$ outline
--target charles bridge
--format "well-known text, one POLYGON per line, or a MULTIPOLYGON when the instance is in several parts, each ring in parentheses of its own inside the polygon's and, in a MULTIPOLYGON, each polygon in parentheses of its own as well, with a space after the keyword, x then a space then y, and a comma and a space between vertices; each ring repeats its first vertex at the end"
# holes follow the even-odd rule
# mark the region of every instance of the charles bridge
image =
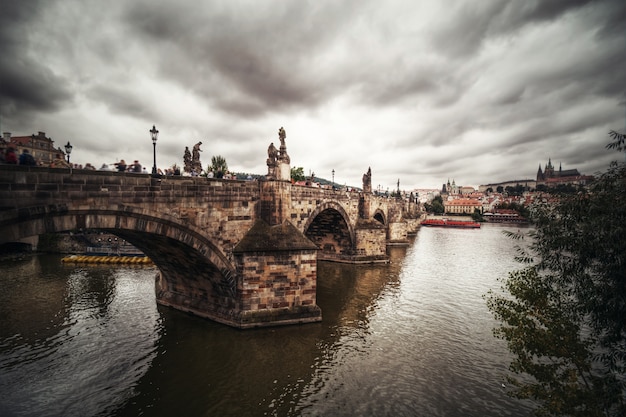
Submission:
POLYGON ((407 244, 409 235, 419 226, 418 207, 411 201, 376 196, 371 191, 371 173, 364 174, 363 191, 348 191, 295 185, 291 183, 289 163, 283 136, 280 152, 271 145, 268 151, 268 174, 264 180, 245 181, 179 176, 154 176, 143 174, 0 165, 0 244, 48 233, 94 229, 113 234, 131 243, 150 257, 159 270, 156 280, 156 295, 159 303, 240 328, 321 321, 322 314, 316 302, 317 260, 358 263, 387 262, 386 245, 391 244, 407 244))

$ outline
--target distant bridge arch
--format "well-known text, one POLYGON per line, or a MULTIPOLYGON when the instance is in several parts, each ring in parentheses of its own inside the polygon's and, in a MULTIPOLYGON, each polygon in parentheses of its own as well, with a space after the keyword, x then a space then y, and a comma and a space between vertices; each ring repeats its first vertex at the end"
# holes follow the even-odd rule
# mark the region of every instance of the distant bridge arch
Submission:
POLYGON ((374 214, 373 218, 379 222, 384 225, 388 224, 387 223, 384 212, 382 210, 378 209, 377 209, 374 214))
POLYGON ((304 226, 304 234, 307 237, 320 248, 321 253, 318 255, 320 259, 330 259, 352 255, 355 251, 355 244, 356 240, 354 228, 350 221, 350 218, 343 207, 336 202, 330 201, 326 201, 315 208, 308 219, 304 226))

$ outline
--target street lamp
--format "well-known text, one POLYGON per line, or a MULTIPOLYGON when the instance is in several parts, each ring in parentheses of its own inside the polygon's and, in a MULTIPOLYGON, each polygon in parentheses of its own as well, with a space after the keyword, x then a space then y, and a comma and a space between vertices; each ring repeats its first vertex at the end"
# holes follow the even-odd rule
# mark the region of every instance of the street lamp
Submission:
POLYGON ((334 190, 335 186, 335 171, 333 168, 332 173, 332 187, 334 190))
POLYGON ((150 131, 151 137, 153 144, 153 155, 154 159, 152 171, 152 174, 155 175, 157 174, 156 159, 156 144, 158 136, 159 131, 156 129, 154 125, 150 131))
POLYGON ((64 146, 67 157, 67 161, 69 164, 70 160, 70 155, 73 148, 73 147, 68 140, 68 143, 64 146))

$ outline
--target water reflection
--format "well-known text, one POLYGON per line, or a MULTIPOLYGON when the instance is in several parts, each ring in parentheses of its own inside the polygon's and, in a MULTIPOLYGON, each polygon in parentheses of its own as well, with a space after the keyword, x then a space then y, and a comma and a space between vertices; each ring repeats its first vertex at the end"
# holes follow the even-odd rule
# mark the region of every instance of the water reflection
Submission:
POLYGON ((65 278, 59 275, 60 264, 55 268, 44 273, 42 266, 42 258, 34 257, 26 260, 10 261, 4 261, 1 270, 0 284, 4 290, 0 292, 0 319, 3 323, 0 327, 0 342, 9 344, 24 343, 29 344, 52 336, 57 333, 56 328, 66 321, 67 311, 64 300, 67 293, 65 278))
POLYGON ((318 269, 318 302, 323 312, 323 322, 303 325, 242 331, 155 305, 153 269, 63 267, 55 257, 37 257, 29 262, 1 266, 5 289, 0 297, 0 415, 203 416, 367 416, 371 415, 418 416, 526 416, 525 406, 506 397, 501 386, 508 362, 506 347, 490 335, 494 322, 481 296, 513 267, 513 244, 500 234, 501 228, 486 228, 477 231, 422 229, 410 248, 390 248, 391 265, 359 266, 319 262, 318 269))
MULTIPOLYGON (((0 415, 56 416, 95 415, 112 408, 135 395, 132 387, 146 371, 154 355, 160 321, 155 307, 135 312, 133 306, 140 305, 146 295, 154 293, 153 284, 131 270, 60 268, 59 258, 42 256, 23 263, 12 264, 4 268, 6 285, 10 291, 3 292, 0 341, 0 391, 3 395, 0 401, 0 415)), ((155 303, 153 294, 151 304, 155 303)))

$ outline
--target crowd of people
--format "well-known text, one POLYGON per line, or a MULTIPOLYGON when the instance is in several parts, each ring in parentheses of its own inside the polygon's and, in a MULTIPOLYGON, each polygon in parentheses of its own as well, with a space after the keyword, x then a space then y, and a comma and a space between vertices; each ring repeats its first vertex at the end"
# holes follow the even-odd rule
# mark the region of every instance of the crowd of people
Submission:
MULTIPOLYGON (((37 161, 33 156, 28 149, 24 149, 19 154, 14 147, 8 146, 3 152, 0 148, 0 164, 6 164, 32 166, 48 166, 52 168, 64 168, 105 171, 118 172, 126 172, 144 174, 149 174, 148 170, 142 166, 138 160, 134 160, 133 163, 127 164, 123 159, 118 162, 109 164, 103 163, 98 169, 90 163, 82 164, 73 164, 66 160, 63 154, 57 153, 51 163, 45 163, 42 161, 37 161)), ((180 169, 175 165, 165 171, 158 167, 157 174, 162 175, 181 175, 180 169)))
POLYGON ((3 154, 0 151, 0 163, 7 164, 14 164, 34 166, 38 164, 30 153, 28 149, 24 149, 21 154, 18 155, 17 151, 12 147, 8 147, 3 154))
MULTIPOLYGON (((66 160, 63 154, 57 153, 50 164, 36 161, 28 149, 23 149, 19 155, 14 147, 8 146, 4 152, 0 152, 0 164, 8 164, 32 166, 48 166, 52 168, 64 168, 118 172, 124 172, 146 174, 150 173, 138 160, 134 160, 133 163, 128 163, 123 159, 118 162, 109 164, 104 163, 98 168, 89 163, 84 165, 75 163, 73 164, 66 160)), ((230 179, 236 180, 238 175, 233 174, 228 171, 224 172, 220 171, 214 172, 210 169, 205 172, 198 172, 194 171, 182 173, 180 168, 176 165, 164 170, 160 168, 157 169, 157 174, 163 176, 181 175, 186 176, 206 176, 207 178, 230 179)), ((252 180, 251 175, 245 179, 252 180)))

